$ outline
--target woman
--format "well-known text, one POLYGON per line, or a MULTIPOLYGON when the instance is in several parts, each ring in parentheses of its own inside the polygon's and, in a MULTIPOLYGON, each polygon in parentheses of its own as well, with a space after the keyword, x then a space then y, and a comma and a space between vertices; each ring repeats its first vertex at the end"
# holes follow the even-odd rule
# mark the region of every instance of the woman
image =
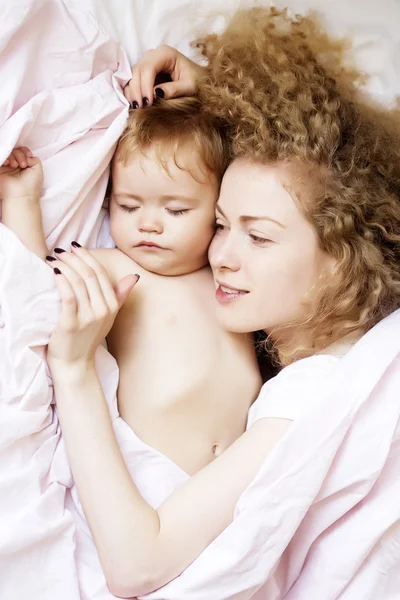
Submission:
MULTIPOLYGON (((239 332, 265 331, 279 363, 287 368, 267 384, 250 411, 248 429, 222 456, 193 477, 156 509, 147 504, 130 478, 116 440, 94 363, 96 349, 109 330, 117 312, 133 288, 135 277, 124 278, 114 291, 98 264, 84 248, 75 248, 59 257, 65 266, 56 278, 62 301, 61 319, 49 345, 48 355, 57 401, 58 411, 77 487, 110 589, 116 596, 129 597, 150 593, 177 577, 232 523, 241 496, 256 477, 269 455, 276 455, 285 440, 296 435, 296 428, 319 411, 318 401, 326 387, 334 384, 338 363, 360 337, 400 306, 400 132, 390 114, 368 105, 359 98, 350 74, 341 73, 339 62, 323 65, 316 49, 326 49, 338 62, 339 56, 308 20, 291 20, 285 14, 262 10, 240 13, 224 34, 203 39, 202 49, 209 62, 208 76, 198 83, 204 106, 225 122, 232 149, 232 162, 224 177, 216 214, 217 230, 208 254, 216 285, 217 316, 228 330, 239 332)), ((170 72, 175 82, 161 86, 165 97, 195 91, 201 70, 176 52, 164 47, 145 57, 135 71, 128 93, 132 104, 152 99, 154 76, 158 70, 170 72)), ((310 498, 283 516, 291 524, 276 563, 259 565, 266 598, 284 598, 301 573, 292 564, 306 559, 285 552, 305 514, 319 532, 319 506, 310 498)), ((354 490, 350 490, 335 518, 344 518, 353 506, 354 490)), ((337 566, 335 559, 324 583, 332 599, 337 566)), ((291 460, 305 459, 303 446, 291 460)), ((320 528, 325 535, 331 523, 320 528)), ((292 495, 304 493, 295 487, 292 495)), ((308 588, 314 594, 323 590, 308 588)))

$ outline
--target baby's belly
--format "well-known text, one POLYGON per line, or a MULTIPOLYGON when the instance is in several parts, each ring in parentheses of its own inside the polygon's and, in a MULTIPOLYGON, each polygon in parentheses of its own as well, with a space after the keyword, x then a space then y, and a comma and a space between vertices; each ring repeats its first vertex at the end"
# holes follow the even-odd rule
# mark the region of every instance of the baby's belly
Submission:
POLYGON ((189 422, 182 428, 178 423, 172 424, 166 424, 161 415, 148 411, 147 419, 139 419, 126 414, 121 416, 128 425, 143 442, 167 457, 189 476, 193 475, 220 455, 238 436, 229 435, 229 432, 223 432, 218 436, 210 436, 207 432, 207 427, 198 426, 194 427, 189 422))
POLYGON ((235 406, 233 394, 225 390, 226 397, 222 397, 219 388, 214 390, 210 384, 191 390, 187 388, 184 393, 176 394, 168 398, 167 389, 163 397, 159 392, 155 398, 149 391, 145 398, 132 393, 132 386, 125 385, 121 376, 118 398, 119 411, 122 418, 142 441, 166 456, 188 475, 192 475, 214 460, 238 438, 245 431, 249 401, 240 397, 241 406, 235 406))

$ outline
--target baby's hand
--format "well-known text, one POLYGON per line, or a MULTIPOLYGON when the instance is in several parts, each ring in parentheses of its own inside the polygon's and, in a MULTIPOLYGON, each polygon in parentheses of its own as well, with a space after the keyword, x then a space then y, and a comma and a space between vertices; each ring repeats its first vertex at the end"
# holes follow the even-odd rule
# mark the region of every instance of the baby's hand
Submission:
POLYGON ((28 148, 24 147, 14 149, 10 155, 0 168, 0 200, 21 199, 27 200, 31 199, 36 201, 40 199, 43 181, 43 171, 41 162, 38 158, 34 157, 28 148))

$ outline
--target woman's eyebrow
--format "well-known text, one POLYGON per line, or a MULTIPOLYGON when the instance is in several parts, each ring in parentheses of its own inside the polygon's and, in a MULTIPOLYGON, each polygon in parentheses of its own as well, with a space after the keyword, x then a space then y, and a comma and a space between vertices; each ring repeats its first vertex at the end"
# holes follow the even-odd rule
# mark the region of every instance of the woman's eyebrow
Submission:
POLYGON ((273 223, 277 225, 281 228, 286 228, 285 225, 274 219, 266 216, 246 215, 240 216, 240 220, 244 222, 261 220, 265 220, 273 223))
MULTIPOLYGON (((282 228, 286 228, 283 224, 276 220, 266 216, 247 215, 244 215, 240 216, 240 221, 244 222, 260 220, 266 220, 271 222, 277 225, 282 228)), ((217 204, 216 206, 216 210, 225 218, 227 217, 226 216, 219 205, 217 204)))

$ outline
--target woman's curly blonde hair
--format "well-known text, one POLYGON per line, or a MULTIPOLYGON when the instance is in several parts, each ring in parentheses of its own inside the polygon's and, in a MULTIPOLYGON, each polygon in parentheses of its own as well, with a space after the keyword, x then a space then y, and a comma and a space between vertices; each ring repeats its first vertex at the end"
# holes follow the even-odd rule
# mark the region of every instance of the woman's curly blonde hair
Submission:
POLYGON ((243 157, 266 163, 276 162, 288 165, 288 173, 293 165, 305 176, 294 183, 296 197, 318 234, 321 247, 337 260, 338 276, 321 283, 315 308, 306 320, 297 326, 310 342, 307 347, 294 340, 290 346, 278 348, 280 363, 286 364, 300 357, 313 354, 353 331, 366 331, 400 305, 400 114, 374 105, 359 90, 363 77, 353 69, 344 67, 346 42, 330 39, 320 26, 316 16, 292 17, 284 10, 258 8, 239 12, 222 35, 208 35, 196 43, 209 63, 209 75, 201 82, 199 93, 203 107, 223 122, 229 134, 232 158, 243 157))

